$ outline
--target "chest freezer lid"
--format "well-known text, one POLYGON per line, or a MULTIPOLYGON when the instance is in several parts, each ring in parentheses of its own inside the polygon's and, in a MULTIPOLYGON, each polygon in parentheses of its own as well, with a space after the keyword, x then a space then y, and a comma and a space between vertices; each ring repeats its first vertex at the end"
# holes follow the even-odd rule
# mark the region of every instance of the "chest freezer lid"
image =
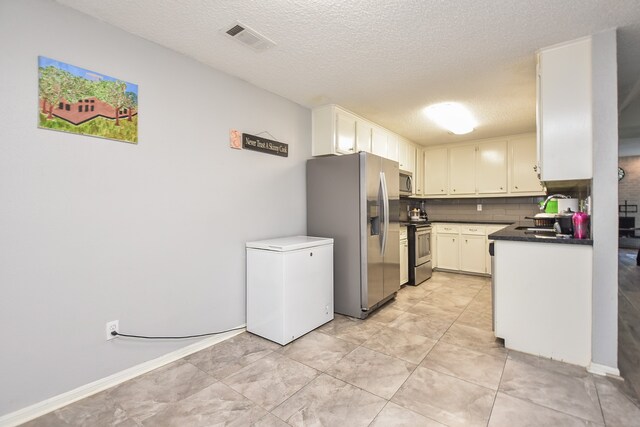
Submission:
POLYGON ((282 252, 332 244, 333 244, 333 238, 327 238, 304 236, 290 236, 292 237, 287 237, 271 239, 259 241, 247 242, 246 244, 246 248, 250 248, 282 252))

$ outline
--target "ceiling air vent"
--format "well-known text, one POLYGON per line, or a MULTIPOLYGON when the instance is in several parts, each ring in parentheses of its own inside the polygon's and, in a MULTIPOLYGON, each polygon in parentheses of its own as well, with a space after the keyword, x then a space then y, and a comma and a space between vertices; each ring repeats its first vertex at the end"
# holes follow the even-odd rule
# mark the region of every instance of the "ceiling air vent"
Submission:
POLYGON ((276 45, 275 43, 249 27, 239 22, 235 22, 232 26, 225 30, 223 30, 227 36, 259 52, 264 51, 276 45))

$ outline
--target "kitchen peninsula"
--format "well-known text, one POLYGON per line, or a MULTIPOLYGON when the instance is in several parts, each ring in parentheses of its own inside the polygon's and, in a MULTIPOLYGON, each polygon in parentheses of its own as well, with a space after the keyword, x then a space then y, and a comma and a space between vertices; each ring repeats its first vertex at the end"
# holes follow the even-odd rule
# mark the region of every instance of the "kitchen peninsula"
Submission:
POLYGON ((489 236, 494 242, 493 282, 495 299, 494 307, 495 325, 495 336, 505 339, 505 347, 532 354, 587 367, 591 363, 592 307, 592 275, 593 239, 558 238, 538 233, 533 233, 512 225, 489 236))

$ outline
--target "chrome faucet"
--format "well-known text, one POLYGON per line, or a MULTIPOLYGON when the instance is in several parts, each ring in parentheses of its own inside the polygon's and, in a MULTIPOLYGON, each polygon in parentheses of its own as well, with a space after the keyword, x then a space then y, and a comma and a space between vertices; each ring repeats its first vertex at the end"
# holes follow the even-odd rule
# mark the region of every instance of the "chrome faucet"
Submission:
POLYGON ((561 194, 554 194, 549 196, 548 196, 540 206, 540 210, 544 211, 549 201, 554 198, 560 198, 567 199, 571 197, 561 194))

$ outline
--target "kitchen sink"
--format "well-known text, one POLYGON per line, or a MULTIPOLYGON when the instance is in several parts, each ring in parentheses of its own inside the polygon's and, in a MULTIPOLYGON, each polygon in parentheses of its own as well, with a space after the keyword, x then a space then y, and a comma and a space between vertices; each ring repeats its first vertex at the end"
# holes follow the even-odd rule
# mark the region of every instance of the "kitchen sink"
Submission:
POLYGON ((562 238, 561 236, 557 236, 555 231, 553 229, 545 228, 540 228, 521 226, 519 226, 515 228, 515 230, 524 231, 524 235, 530 235, 537 238, 548 239, 555 239, 562 238))
POLYGON ((555 232, 549 231, 525 231, 525 234, 536 236, 534 237, 539 238, 554 239, 559 238, 556 234, 555 232))
POLYGON ((521 230, 519 231, 526 230, 524 231, 534 232, 539 233, 537 232, 543 233, 547 232, 551 233, 555 233, 555 231, 551 228, 531 227, 523 226, 519 226, 514 229, 516 230, 521 230))

